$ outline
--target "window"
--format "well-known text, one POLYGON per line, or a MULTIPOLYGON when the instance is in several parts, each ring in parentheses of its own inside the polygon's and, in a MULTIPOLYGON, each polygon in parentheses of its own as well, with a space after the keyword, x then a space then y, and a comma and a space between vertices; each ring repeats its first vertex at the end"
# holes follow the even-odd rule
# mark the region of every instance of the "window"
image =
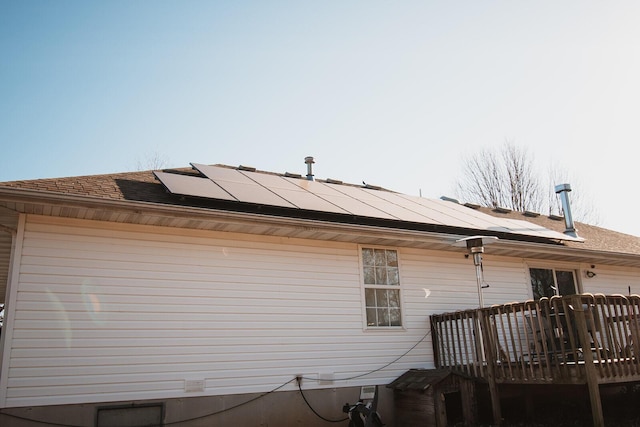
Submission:
POLYGON ((397 327, 402 326, 400 301, 400 285, 398 261, 398 255, 396 250, 367 248, 362 248, 363 273, 365 297, 366 317, 367 327, 397 327))
POLYGON ((568 295, 577 293, 577 288, 574 271, 570 270, 547 269, 537 268, 530 268, 530 275, 533 294, 534 299, 539 299, 543 297, 550 297, 556 295, 568 295))

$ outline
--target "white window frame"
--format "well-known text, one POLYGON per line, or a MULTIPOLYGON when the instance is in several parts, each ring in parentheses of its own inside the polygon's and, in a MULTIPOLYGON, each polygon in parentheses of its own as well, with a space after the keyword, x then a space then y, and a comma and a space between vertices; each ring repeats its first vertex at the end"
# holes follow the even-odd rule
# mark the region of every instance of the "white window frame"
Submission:
POLYGON ((557 272, 571 272, 573 276, 576 293, 582 293, 582 284, 580 280, 580 268, 572 264, 527 263, 526 268, 526 275, 528 286, 528 292, 532 299, 535 299, 533 288, 531 281, 531 269, 551 270, 553 273, 555 292, 555 296, 561 295, 559 292, 559 288, 557 280, 557 272))
MULTIPOLYGON (((363 319, 363 325, 365 330, 374 330, 378 331, 391 330, 405 330, 405 325, 402 289, 403 282, 401 268, 400 252, 397 248, 393 247, 370 245, 361 245, 358 247, 359 257, 359 265, 361 289, 361 295, 363 319), (395 251, 397 262, 397 269, 398 285, 393 285, 371 284, 365 283, 365 269, 364 250, 366 249, 392 251, 395 251), (387 325, 369 324, 368 319, 368 314, 367 310, 373 309, 367 305, 367 289, 384 290, 393 290, 398 292, 399 325, 387 325)), ((387 308, 391 309, 393 306, 387 304, 387 308)))

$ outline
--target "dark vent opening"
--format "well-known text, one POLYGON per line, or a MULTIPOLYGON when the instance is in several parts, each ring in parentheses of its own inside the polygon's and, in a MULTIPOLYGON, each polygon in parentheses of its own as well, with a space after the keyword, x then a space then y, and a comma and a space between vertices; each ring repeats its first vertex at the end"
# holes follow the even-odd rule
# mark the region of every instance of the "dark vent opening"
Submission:
POLYGON ((97 409, 96 422, 96 427, 154 427, 163 425, 164 407, 164 403, 153 403, 155 404, 118 406, 102 407, 97 409))

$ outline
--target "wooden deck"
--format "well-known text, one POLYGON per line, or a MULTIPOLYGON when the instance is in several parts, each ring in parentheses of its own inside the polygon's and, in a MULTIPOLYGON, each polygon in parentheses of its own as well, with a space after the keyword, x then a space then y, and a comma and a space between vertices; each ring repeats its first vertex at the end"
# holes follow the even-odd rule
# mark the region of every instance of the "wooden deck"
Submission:
POLYGON ((640 382, 640 296, 604 295, 581 294, 562 297, 544 298, 540 300, 512 303, 430 316, 436 367, 445 367, 487 382, 492 396, 494 419, 500 420, 499 389, 500 384, 583 384, 588 386, 595 426, 603 425, 599 388, 601 384, 640 382))

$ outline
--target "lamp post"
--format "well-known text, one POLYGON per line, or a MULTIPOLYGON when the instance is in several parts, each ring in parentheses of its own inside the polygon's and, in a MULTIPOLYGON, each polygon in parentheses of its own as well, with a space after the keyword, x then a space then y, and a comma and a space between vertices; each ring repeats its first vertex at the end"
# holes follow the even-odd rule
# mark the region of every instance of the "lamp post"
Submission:
POLYGON ((489 286, 484 284, 483 270, 482 263, 482 256, 484 252, 484 246, 485 246, 499 239, 493 236, 472 236, 456 240, 453 246, 460 246, 465 245, 473 259, 474 264, 476 271, 477 290, 478 294, 479 305, 480 309, 484 307, 484 303, 482 289, 489 286))
MULTIPOLYGON (((476 275, 479 304, 479 309, 476 310, 475 323, 476 360, 482 363, 486 363, 488 374, 489 391, 491 396, 493 418, 499 422, 501 418, 500 403, 500 399, 495 380, 494 364, 495 356, 491 345, 488 345, 485 349, 483 333, 484 316, 483 311, 484 303, 483 298, 482 289, 489 286, 484 284, 482 261, 482 256, 485 246, 499 239, 493 236, 472 236, 457 240, 453 246, 465 246, 472 257, 476 270, 476 275)), ((488 342, 492 343, 490 336, 488 342)))
POLYGON ((472 256, 476 271, 476 276, 478 293, 479 303, 479 307, 482 308, 484 307, 484 303, 482 289, 484 288, 483 283, 482 259, 482 255, 484 252, 484 246, 470 246, 471 241, 468 241, 467 244, 469 250, 472 256))

